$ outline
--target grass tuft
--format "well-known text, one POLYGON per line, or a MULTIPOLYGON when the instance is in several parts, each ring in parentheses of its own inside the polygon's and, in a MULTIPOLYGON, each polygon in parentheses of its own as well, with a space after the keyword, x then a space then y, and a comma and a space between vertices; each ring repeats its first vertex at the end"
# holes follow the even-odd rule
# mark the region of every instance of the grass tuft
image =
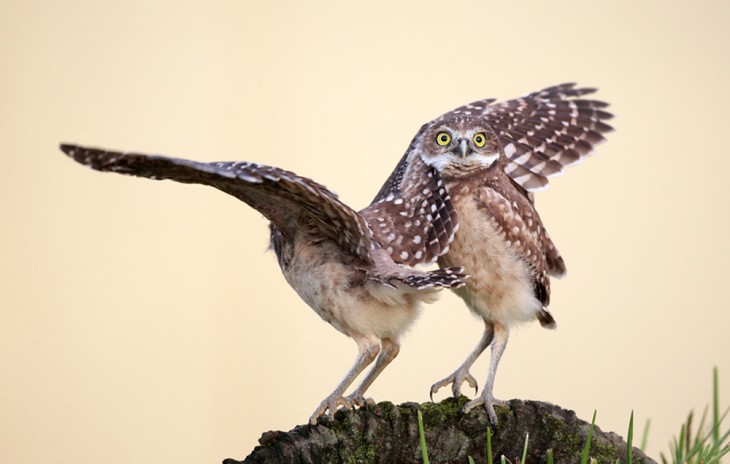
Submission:
POLYGON ((674 438, 670 444, 669 459, 662 453, 660 457, 663 464, 719 464, 722 457, 730 453, 730 428, 723 432, 722 423, 730 411, 729 407, 721 416, 719 401, 719 382, 717 368, 713 369, 712 421, 708 431, 706 425, 708 413, 708 408, 704 410, 696 430, 693 426, 694 412, 689 412, 686 422, 680 426, 679 438, 674 438))

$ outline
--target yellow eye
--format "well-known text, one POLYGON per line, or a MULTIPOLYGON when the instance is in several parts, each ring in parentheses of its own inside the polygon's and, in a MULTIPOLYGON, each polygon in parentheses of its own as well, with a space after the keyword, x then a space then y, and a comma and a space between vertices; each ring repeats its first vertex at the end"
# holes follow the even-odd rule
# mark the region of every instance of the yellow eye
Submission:
POLYGON ((483 147, 486 143, 486 138, 485 134, 480 132, 481 133, 478 133, 473 136, 473 140, 476 146, 479 148, 483 147))
POLYGON ((451 137, 449 133, 445 132, 439 132, 436 137, 436 141, 438 145, 442 146, 446 146, 450 143, 451 139, 451 137))

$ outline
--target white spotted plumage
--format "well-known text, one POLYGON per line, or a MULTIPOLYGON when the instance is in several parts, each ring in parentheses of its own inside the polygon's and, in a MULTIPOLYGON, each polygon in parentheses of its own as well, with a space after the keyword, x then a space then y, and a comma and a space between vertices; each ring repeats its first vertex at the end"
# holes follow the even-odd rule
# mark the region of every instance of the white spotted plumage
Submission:
MULTIPOLYGON (((465 302, 471 311, 483 318, 485 325, 484 335, 472 353, 453 374, 434 384, 432 392, 451 383, 453 395, 459 395, 463 381, 475 387, 476 382, 469 372, 471 365, 488 345, 492 345, 492 358, 486 384, 481 396, 466 405, 465 411, 482 404, 486 408, 492 421, 497 420, 494 408, 493 385, 498 363, 506 345, 510 326, 537 318, 545 327, 555 327, 555 322, 548 310, 550 291, 549 276, 562 276, 565 271, 564 262, 548 235, 534 206, 532 194, 547 187, 549 178, 563 173, 565 167, 576 164, 589 154, 611 128, 605 121, 611 118, 603 102, 581 98, 595 90, 563 84, 531 93, 523 97, 498 103, 493 99, 480 100, 455 109, 422 126, 373 203, 378 204, 385 198, 400 197, 405 205, 430 204, 442 207, 433 217, 445 216, 449 218, 445 242, 431 248, 414 239, 409 241, 409 264, 432 260, 435 254, 441 266, 462 265, 471 277, 465 286, 455 291, 465 302), (423 258, 418 257, 413 247, 421 247, 423 258)), ((392 255, 397 262, 401 247, 392 247, 392 255)), ((441 232, 442 224, 435 225, 428 223, 427 228, 436 228, 441 232)), ((415 212, 423 217, 423 208, 415 207, 415 212)), ((400 234, 409 233, 402 227, 400 234)), ((437 244, 429 239, 428 246, 437 244)))
MULTIPOLYGON (((390 242, 399 243, 394 230, 390 230, 386 238, 373 232, 389 226, 382 218, 372 217, 370 221, 340 201, 333 192, 311 180, 275 167, 245 162, 226 162, 204 163, 180 159, 129 153, 120 153, 71 145, 61 145, 62 150, 76 161, 94 169, 155 179, 208 185, 234 196, 260 212, 270 221, 271 247, 275 252, 284 277, 301 298, 324 320, 357 342, 359 350, 356 362, 333 392, 322 401, 309 419, 313 424, 322 414, 333 414, 338 407, 364 404, 364 393, 380 373, 398 355, 400 335, 410 327, 418 315, 420 304, 433 302, 441 288, 453 288, 463 284, 465 277, 461 268, 418 271, 393 262, 390 242), (345 391, 367 366, 374 362, 373 366, 356 389, 348 396, 344 396, 345 391), (379 224, 381 228, 372 228, 371 224, 379 224)), ((402 249, 399 256, 405 260, 410 256, 402 249)), ((385 201, 393 203, 394 196, 385 201)))

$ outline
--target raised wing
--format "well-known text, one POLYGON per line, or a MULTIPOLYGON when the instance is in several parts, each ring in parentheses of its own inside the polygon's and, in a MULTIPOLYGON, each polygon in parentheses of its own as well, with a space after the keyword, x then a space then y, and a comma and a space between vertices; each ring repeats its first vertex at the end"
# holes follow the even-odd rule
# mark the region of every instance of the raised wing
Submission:
POLYGON ((391 175, 374 199, 370 206, 359 212, 371 226, 375 238, 388 252, 394 261, 401 264, 412 265, 434 262, 437 257, 447 252, 458 226, 458 218, 442 179, 437 171, 424 163, 414 150, 416 143, 427 126, 423 126, 391 175))
POLYGON ((370 229, 364 219, 337 198, 336 194, 312 180, 275 167, 245 162, 218 162, 204 163, 175 158, 131 153, 123 153, 63 144, 61 150, 76 161, 98 171, 107 171, 159 180, 169 179, 177 182, 208 185, 234 196, 260 212, 285 235, 292 236, 296 228, 304 226, 315 226, 322 235, 335 241, 346 250, 368 262, 372 262, 371 251, 375 245, 370 229))
POLYGON ((494 104, 494 99, 481 100, 462 106, 439 117, 434 122, 459 114, 481 115, 498 136, 509 161, 505 169, 506 173, 525 189, 532 192, 547 188, 549 177, 562 173, 564 167, 579 163, 585 156, 589 155, 597 144, 605 140, 603 134, 614 130, 605 122, 614 116, 603 109, 609 105, 601 101, 580 98, 596 91, 592 88, 576 88, 576 84, 568 83, 546 88, 529 94, 523 97, 494 104))

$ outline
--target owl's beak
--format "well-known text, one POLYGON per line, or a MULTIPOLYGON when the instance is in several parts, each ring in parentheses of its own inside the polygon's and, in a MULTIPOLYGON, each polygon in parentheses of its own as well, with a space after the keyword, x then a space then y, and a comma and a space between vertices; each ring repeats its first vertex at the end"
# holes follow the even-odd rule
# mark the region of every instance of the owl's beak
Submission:
POLYGON ((458 146, 458 150, 462 159, 466 158, 468 147, 468 143, 466 139, 461 139, 458 146))

